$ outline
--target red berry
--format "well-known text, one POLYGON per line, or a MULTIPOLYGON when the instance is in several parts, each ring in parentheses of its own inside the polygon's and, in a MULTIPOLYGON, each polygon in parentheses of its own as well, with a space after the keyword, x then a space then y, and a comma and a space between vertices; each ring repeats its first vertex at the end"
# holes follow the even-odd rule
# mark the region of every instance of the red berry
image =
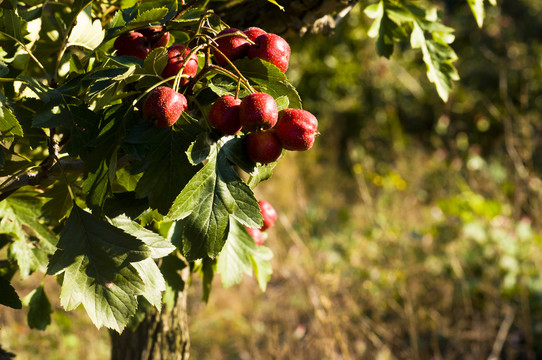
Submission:
POLYGON ((277 136, 271 131, 261 131, 249 133, 246 140, 246 151, 249 158, 254 162, 258 162, 263 164, 267 164, 275 161, 279 159, 282 153, 283 148, 277 136))
POLYGON ((259 230, 264 231, 273 226, 278 217, 276 210, 273 207, 270 203, 264 200, 260 200, 258 203, 260 207, 260 209, 263 219, 263 226, 259 230))
POLYGON ((267 33, 263 29, 256 27, 250 27, 246 29, 245 28, 244 32, 250 40, 255 41, 258 36, 265 34, 267 33))
POLYGON ((276 103, 273 97, 266 93, 254 93, 243 98, 240 106, 239 115, 240 121, 243 129, 248 132, 263 129, 263 130, 272 128, 276 124, 278 117, 278 111, 276 103))
POLYGON ((239 118, 239 111, 241 100, 237 99, 230 95, 225 95, 216 100, 211 107, 209 114, 209 122, 218 130, 224 134, 233 135, 237 133, 241 130, 241 126, 239 118))
POLYGON ((258 245, 262 245, 264 241, 263 236, 263 235, 260 229, 256 228, 250 228, 245 226, 245 228, 250 235, 254 240, 257 246, 258 245))
POLYGON ((121 35, 116 39, 114 43, 114 47, 117 51, 116 55, 123 56, 133 56, 144 60, 150 51, 150 45, 145 36, 138 32, 131 32, 129 33, 125 33, 121 35))
POLYGON ((147 98, 143 106, 143 115, 156 126, 161 128, 165 128, 173 125, 187 108, 187 101, 184 95, 179 93, 168 87, 161 86, 154 89, 152 91, 147 98))
MULTIPOLYGON (((239 35, 232 35, 228 36, 221 37, 215 40, 218 50, 224 54, 223 56, 214 50, 214 55, 219 65, 226 66, 228 63, 226 59, 227 58, 231 61, 233 61, 247 56, 250 44, 243 36, 239 35)), ((218 33, 217 37, 224 35, 240 32, 240 30, 235 28, 227 28, 218 33)))
MULTIPOLYGON (((191 49, 183 45, 177 44, 179 45, 174 45, 168 48, 168 62, 162 73, 162 78, 168 78, 177 75, 181 69, 186 58, 190 53, 191 49)), ((193 54, 187 61, 182 73, 183 75, 187 75, 189 77, 193 77, 196 75, 198 68, 198 60, 197 55, 193 54)), ((187 78, 183 78, 179 84, 184 85, 190 80, 187 78)))
POLYGON ((149 28, 141 29, 139 32, 145 36, 150 44, 152 49, 159 47, 164 47, 168 44, 170 37, 170 32, 163 32, 163 27, 153 27, 149 28))
POLYGON ((257 37, 254 41, 255 45, 250 46, 248 54, 248 58, 254 58, 256 57, 269 62, 278 67, 282 72, 286 72, 288 68, 290 53, 290 46, 283 38, 275 34, 267 33, 257 37))
POLYGON ((275 132, 281 143, 284 149, 289 150, 301 151, 310 149, 313 145, 315 138, 315 136, 319 134, 317 130, 318 122, 315 116, 309 112, 301 109, 285 109, 280 112, 278 121, 275 127, 275 132))

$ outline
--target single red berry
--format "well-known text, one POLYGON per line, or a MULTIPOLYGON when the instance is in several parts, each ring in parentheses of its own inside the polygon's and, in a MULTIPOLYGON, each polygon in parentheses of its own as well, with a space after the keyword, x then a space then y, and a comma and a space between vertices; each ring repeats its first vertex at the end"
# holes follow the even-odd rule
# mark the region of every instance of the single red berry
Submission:
POLYGON ((264 241, 263 236, 263 235, 260 229, 256 228, 250 228, 245 226, 245 228, 250 235, 254 240, 257 246, 258 245, 262 245, 264 241))
POLYGON ((263 226, 259 230, 264 231, 273 226, 276 221, 278 217, 276 210, 273 207, 270 203, 264 200, 260 200, 258 203, 260 207, 260 209, 263 219, 263 226))
POLYGON ((248 53, 248 58, 256 58, 256 57, 269 62, 278 67, 283 73, 288 69, 290 53, 290 46, 283 38, 275 34, 267 33, 259 36, 254 40, 255 44, 250 46, 248 53))
POLYGON ((250 40, 255 41, 258 36, 265 34, 267 33, 263 29, 256 27, 250 27, 246 29, 245 28, 244 32, 250 40))
POLYGON ((275 161, 279 159, 282 153, 283 148, 277 136, 271 131, 259 131, 248 134, 246 141, 246 151, 249 158, 254 162, 258 162, 263 164, 267 164, 275 161))
POLYGON ((284 109, 279 114, 279 118, 275 128, 275 132, 281 143, 284 149, 288 150, 301 151, 310 149, 313 145, 315 138, 315 136, 319 134, 317 130, 318 122, 315 116, 306 110, 298 109, 284 109))
POLYGON ((276 103, 273 97, 266 93, 253 93, 242 99, 239 112, 239 116, 241 124, 244 130, 248 132, 260 129, 264 130, 272 128, 276 124, 278 117, 278 111, 276 103))
POLYGON ((175 91, 168 87, 161 86, 161 87, 154 88, 148 96, 143 106, 143 115, 156 126, 161 128, 165 128, 173 125, 187 108, 187 101, 184 95, 175 91))
MULTIPOLYGON (((183 45, 178 44, 168 47, 168 62, 162 73, 162 78, 168 78, 177 75, 181 69, 185 60, 190 53, 191 49, 183 45)), ((182 72, 183 75, 186 75, 191 78, 195 76, 197 72, 198 68, 198 60, 197 55, 193 54, 187 61, 182 72)), ((179 84, 184 85, 190 80, 183 77, 183 78, 179 84)))
POLYGON ((218 50, 224 54, 224 56, 214 50, 214 55, 219 65, 226 66, 228 63, 226 59, 227 58, 231 61, 233 61, 247 56, 250 44, 243 36, 239 35, 232 35, 221 37, 219 36, 240 32, 240 30, 235 28, 227 28, 218 33, 217 36, 218 38, 215 40, 218 50))
POLYGON ((209 114, 209 122, 218 130, 223 134, 232 135, 236 134, 241 130, 241 126, 239 118, 239 111, 241 100, 230 95, 225 95, 216 100, 211 107, 209 114))
POLYGON ((144 60, 150 51, 150 45, 146 37, 139 32, 131 32, 129 33, 125 33, 121 35, 116 39, 114 43, 114 48, 117 50, 116 54, 120 56, 133 56, 144 60))
POLYGON ((150 44, 152 49, 159 47, 164 47, 168 44, 170 37, 170 33, 166 31, 163 31, 163 27, 159 26, 160 27, 154 27, 142 29, 139 32, 145 36, 150 44))

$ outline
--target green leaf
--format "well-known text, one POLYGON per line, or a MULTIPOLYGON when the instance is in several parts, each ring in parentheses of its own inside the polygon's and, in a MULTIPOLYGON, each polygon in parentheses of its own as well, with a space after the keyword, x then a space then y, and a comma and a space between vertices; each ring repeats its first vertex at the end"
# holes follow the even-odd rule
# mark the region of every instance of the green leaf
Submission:
POLYGON ((51 305, 47 296, 44 290, 43 286, 40 286, 27 295, 23 301, 29 305, 29 311, 27 317, 28 324, 31 329, 35 329, 44 330, 51 322, 51 316, 52 310, 51 305))
POLYGON ((145 284, 145 289, 142 296, 160 311, 162 302, 162 292, 166 290, 166 284, 163 276, 155 261, 149 258, 142 261, 132 264, 145 284))
POLYGON ((135 237, 147 245, 151 252, 150 255, 151 258, 161 258, 169 254, 177 248, 167 239, 158 234, 147 229, 132 220, 124 215, 122 215, 112 219, 112 224, 121 229, 127 233, 135 237))
POLYGON ((7 105, 5 96, 0 92, 0 131, 2 139, 10 138, 14 136, 24 136, 23 130, 19 122, 10 107, 7 105))
MULTIPOLYGON (((0 32, 7 34, 14 38, 18 41, 24 44, 26 42, 24 38, 28 33, 27 28, 27 22, 19 16, 12 10, 4 9, 2 16, 0 20, 0 32)), ((0 33, 0 39, 2 36, 0 33)))
POLYGON ((134 133, 125 141, 135 143, 142 138, 149 150, 143 158, 141 167, 144 172, 136 187, 136 193, 139 198, 148 197, 150 206, 159 210, 161 214, 166 214, 174 200, 192 176, 199 169, 190 164, 185 153, 190 145, 202 130, 194 119, 183 113, 182 116, 172 128, 160 129, 150 128, 142 133, 134 133), (144 135, 148 132, 149 137, 144 135))
POLYGON ((17 293, 13 287, 8 280, 0 276, 0 304, 10 307, 14 309, 21 309, 22 305, 21 301, 17 293))
POLYGON ((230 216, 244 224, 251 227, 260 227, 262 220, 258 204, 250 188, 243 182, 232 168, 223 151, 214 152, 206 164, 191 180, 184 188, 174 202, 166 218, 173 220, 182 220, 182 226, 183 252, 189 261, 208 256, 212 258, 216 257, 224 245, 229 230, 230 216))
POLYGON ((249 234, 241 225, 234 221, 231 222, 228 238, 225 245, 218 258, 217 268, 217 272, 221 274, 222 282, 224 287, 228 287, 238 283, 242 280, 243 274, 251 275, 253 270, 261 289, 264 291, 272 273, 272 268, 270 261, 273 255, 271 250, 266 247, 256 245, 253 238, 249 234))
POLYGON ((99 46, 104 39, 105 33, 102 27, 99 18, 93 21, 91 16, 92 4, 89 4, 83 11, 79 13, 76 20, 76 24, 73 28, 68 38, 67 47, 72 46, 80 46, 92 51, 99 46))
POLYGON ((143 67, 146 72, 152 74, 159 75, 161 76, 163 70, 167 64, 168 60, 168 53, 166 48, 162 47, 158 47, 150 52, 145 59, 143 67))
POLYGON ((8 254, 8 258, 16 260, 19 267, 20 275, 23 280, 27 279, 30 275, 36 268, 36 260, 32 251, 32 245, 24 239, 18 239, 11 243, 8 254))
POLYGON ((286 96, 288 99, 290 108, 302 108, 302 104, 301 99, 296 89, 288 80, 285 74, 280 71, 276 66, 258 58, 250 59, 246 58, 235 61, 234 63, 241 73, 251 81, 259 91, 268 93, 276 99, 286 96))
POLYGON ((60 298, 62 306, 67 310, 73 309, 82 303, 92 321, 98 328, 105 326, 120 333, 137 310, 137 296, 146 294, 146 285, 142 278, 132 264, 144 260, 150 256, 151 252, 145 244, 140 240, 105 221, 99 219, 75 205, 61 233, 58 245, 58 249, 50 260, 48 274, 53 275, 64 274, 60 298))
POLYGON ((154 8, 150 10, 145 11, 138 15, 134 20, 130 21, 129 25, 132 26, 144 25, 149 23, 162 21, 161 20, 168 14, 169 10, 163 6, 159 8, 154 8))
POLYGON ((484 0, 467 0, 479 28, 481 28, 483 25, 485 14, 484 4, 484 0))

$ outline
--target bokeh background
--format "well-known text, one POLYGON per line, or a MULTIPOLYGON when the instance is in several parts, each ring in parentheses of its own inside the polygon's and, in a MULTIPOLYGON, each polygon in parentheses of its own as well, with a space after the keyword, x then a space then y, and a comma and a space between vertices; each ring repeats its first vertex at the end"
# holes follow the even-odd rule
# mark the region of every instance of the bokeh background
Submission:
MULTIPOLYGON (((366 36, 370 22, 359 3, 331 35, 312 35, 289 39, 293 51, 288 75, 304 100, 304 107, 318 116, 321 134, 310 152, 302 153, 287 152, 271 179, 258 187, 257 196, 272 203, 280 215, 276 226, 268 231, 266 245, 274 251, 274 272, 265 294, 249 276, 240 285, 224 289, 217 276, 208 304, 201 301, 201 281, 194 276, 190 292, 191 358, 199 360, 244 359, 528 359, 542 359, 542 119, 542 2, 538 0, 501 1, 497 7, 488 7, 484 27, 479 30, 466 1, 434 1, 446 15, 444 23, 456 29, 453 47, 459 58, 456 65, 461 77, 447 103, 443 103, 427 79, 420 53, 399 44, 390 60, 377 56, 374 40, 366 36)), ((0 344, 24 359, 108 359, 109 349, 107 329, 96 330, 82 311, 64 313, 57 303, 58 310, 47 332, 27 329, 24 313, 1 309, 0 314, 0 344)), ((54 280, 46 284, 48 294, 60 292, 54 280)), ((20 284, 17 291, 23 296, 34 287, 20 284)))

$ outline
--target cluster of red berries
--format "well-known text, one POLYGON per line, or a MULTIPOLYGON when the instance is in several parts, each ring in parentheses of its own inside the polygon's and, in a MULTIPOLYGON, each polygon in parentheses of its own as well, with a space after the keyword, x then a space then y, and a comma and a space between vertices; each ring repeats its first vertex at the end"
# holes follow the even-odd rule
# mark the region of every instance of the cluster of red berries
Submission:
POLYGON ((246 140, 246 148, 247 154, 252 161, 266 164, 276 161, 282 155, 282 149, 298 151, 303 151, 311 148, 318 133, 317 128, 318 123, 316 117, 309 112, 301 109, 285 109, 279 112, 274 98, 266 93, 253 93, 241 99, 228 95, 220 97, 211 107, 209 114, 209 122, 218 130, 224 134, 233 135, 242 130, 248 134, 246 140))
MULTIPOLYGON (((210 124, 224 134, 233 135, 243 131, 248 134, 246 138, 246 149, 248 157, 255 162, 266 164, 276 161, 281 156, 283 149, 298 151, 311 149, 317 133, 318 121, 310 112, 299 109, 285 109, 279 112, 274 98, 269 94, 260 92, 251 94, 241 99, 228 95, 220 97, 211 107, 209 117, 210 124)), ((290 48, 287 42, 281 37, 256 27, 251 27, 242 32, 235 28, 228 28, 219 32, 214 39, 214 58, 219 65, 225 66, 230 62, 247 56, 251 58, 258 57, 275 65, 283 72, 287 71, 290 54, 290 48)), ((187 100, 184 95, 166 86, 161 86, 152 90, 143 106, 143 115, 157 127, 165 128, 173 125, 187 108, 187 100)), ((113 44, 118 55, 135 56, 143 60, 152 49, 161 46, 166 47, 171 35, 161 27, 133 31, 119 36, 113 44)), ((168 47, 168 61, 161 74, 163 78, 170 78, 181 74, 180 86, 184 85, 198 72, 198 57, 189 47, 179 44, 168 47)))
POLYGON ((219 65, 226 66, 228 62, 225 57, 232 61, 246 57, 253 58, 259 58, 273 64, 279 68, 282 72, 286 72, 288 68, 290 53, 290 45, 281 37, 272 33, 268 33, 262 29, 257 27, 251 27, 243 31, 235 28, 227 28, 218 33, 215 39, 216 47, 214 54, 215 58, 219 65))
POLYGON ((144 60, 151 50, 160 47, 166 47, 170 38, 170 33, 166 31, 161 27, 153 27, 151 28, 147 28, 122 34, 114 41, 114 47, 117 51, 117 55, 122 56, 133 56, 144 60))
POLYGON ((272 205, 268 202, 264 200, 261 200, 258 202, 263 219, 263 224, 261 228, 253 228, 245 227, 248 232, 254 240, 257 245, 262 245, 264 240, 263 232, 274 225, 278 217, 276 212, 272 205))

